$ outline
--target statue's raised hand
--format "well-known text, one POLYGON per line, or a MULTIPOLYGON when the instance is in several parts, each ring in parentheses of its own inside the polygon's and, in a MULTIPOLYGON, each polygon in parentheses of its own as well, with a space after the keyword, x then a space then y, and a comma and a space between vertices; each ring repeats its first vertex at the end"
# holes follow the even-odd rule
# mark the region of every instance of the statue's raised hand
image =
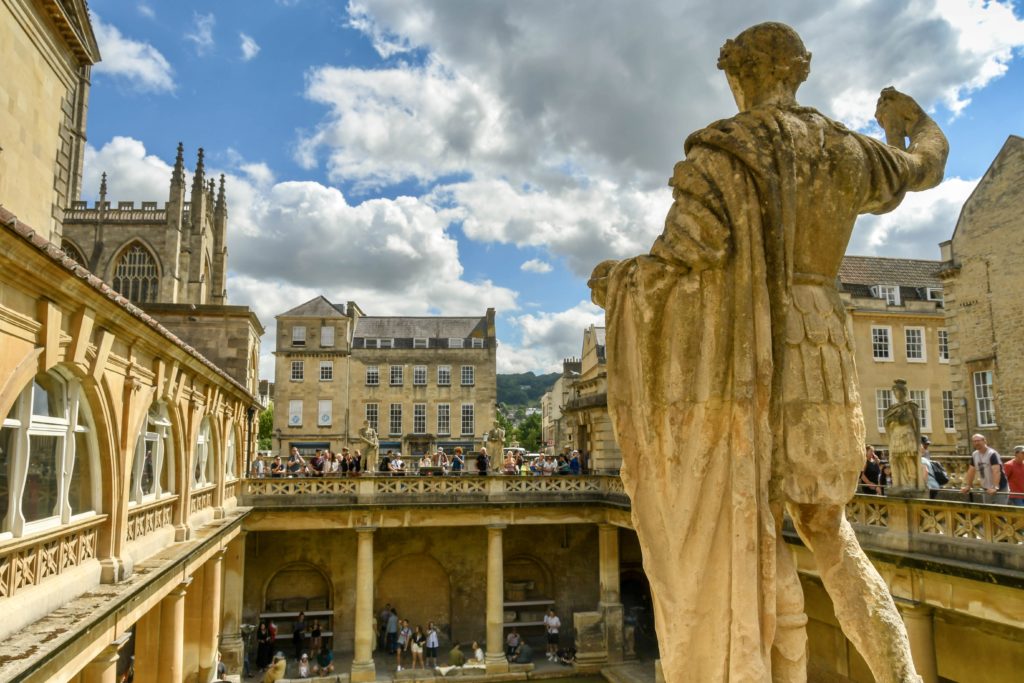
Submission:
POLYGON ((906 140, 908 136, 912 137, 915 130, 922 121, 928 118, 923 110, 914 99, 890 86, 882 90, 876 104, 875 118, 885 132, 888 144, 906 150, 906 140))

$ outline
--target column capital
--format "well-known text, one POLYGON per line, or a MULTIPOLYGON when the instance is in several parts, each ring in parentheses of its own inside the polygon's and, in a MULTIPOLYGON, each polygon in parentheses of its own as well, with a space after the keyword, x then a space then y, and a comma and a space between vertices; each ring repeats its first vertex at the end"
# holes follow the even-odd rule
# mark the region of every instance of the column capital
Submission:
POLYGON ((490 531, 500 531, 506 529, 508 525, 505 523, 494 523, 486 525, 486 528, 490 531))
POLYGON ((172 596, 181 598, 185 596, 189 588, 193 581, 193 577, 191 576, 184 579, 169 591, 168 596, 172 596))
POLYGON ((354 528, 357 534, 371 534, 375 532, 378 528, 377 526, 370 525, 366 526, 358 526, 354 528))

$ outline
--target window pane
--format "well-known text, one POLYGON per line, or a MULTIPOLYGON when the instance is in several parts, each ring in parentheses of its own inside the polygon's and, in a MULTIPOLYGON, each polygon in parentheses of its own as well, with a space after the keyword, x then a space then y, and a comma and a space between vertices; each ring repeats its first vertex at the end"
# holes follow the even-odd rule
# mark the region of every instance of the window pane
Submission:
POLYGON ((402 404, 391 404, 390 407, 389 434, 394 435, 398 435, 402 433, 402 404))
MULTIPOLYGON (((10 476, 9 472, 13 459, 13 453, 17 431, 12 428, 0 428, 0 522, 5 521, 9 508, 10 476)), ((4 526, 0 531, 9 530, 4 526)))
POLYGON ((27 478, 22 504, 22 508, 26 523, 50 517, 57 514, 59 476, 58 463, 58 454, 62 453, 64 438, 59 436, 30 436, 30 447, 27 478))
POLYGON ((889 332, 888 328, 872 327, 872 342, 873 358, 886 360, 890 358, 890 347, 889 332))
POLYGON ((113 288, 134 303, 150 303, 156 301, 159 285, 158 269, 155 259, 149 250, 139 244, 135 244, 130 247, 122 254, 115 269, 112 284, 113 288))
POLYGON ((154 460, 156 452, 157 440, 147 437, 144 442, 144 458, 141 471, 141 483, 142 491, 144 495, 153 493, 155 489, 155 472, 154 468, 155 464, 154 460))
POLYGON ((88 435, 78 431, 75 435, 75 457, 68 494, 69 503, 73 514, 90 511, 95 509, 92 498, 93 471, 88 442, 88 435))
POLYGON ((36 416, 59 418, 65 418, 65 408, 63 398, 63 387, 60 381, 52 375, 44 374, 36 377, 33 384, 32 399, 32 414, 36 416))
POLYGON ((918 405, 919 413, 919 425, 922 430, 930 430, 930 419, 927 393, 923 390, 910 390, 909 395, 910 400, 918 405))
POLYGON ((378 404, 366 404, 365 418, 371 428, 375 431, 379 431, 379 411, 378 404))
POLYGON ((335 328, 332 326, 321 326, 321 346, 329 347, 334 345, 334 334, 335 328))
POLYGON ((891 389, 876 389, 876 406, 877 428, 880 433, 885 433, 885 411, 892 405, 893 399, 893 395, 891 389))
POLYGON ((437 434, 446 435, 450 434, 450 404, 439 404, 437 408, 437 434))
POLYGON ((955 430, 955 417, 953 391, 945 390, 942 393, 943 419, 944 429, 949 430, 955 430))

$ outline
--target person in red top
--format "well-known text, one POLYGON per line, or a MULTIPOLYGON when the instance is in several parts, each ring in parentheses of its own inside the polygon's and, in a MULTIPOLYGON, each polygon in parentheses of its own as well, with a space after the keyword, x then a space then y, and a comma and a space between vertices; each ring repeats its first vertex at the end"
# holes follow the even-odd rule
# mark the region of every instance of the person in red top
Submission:
POLYGON ((1009 483, 1009 504, 1024 507, 1024 445, 1019 445, 1014 448, 1014 457, 1010 460, 1004 463, 1004 471, 1009 483))

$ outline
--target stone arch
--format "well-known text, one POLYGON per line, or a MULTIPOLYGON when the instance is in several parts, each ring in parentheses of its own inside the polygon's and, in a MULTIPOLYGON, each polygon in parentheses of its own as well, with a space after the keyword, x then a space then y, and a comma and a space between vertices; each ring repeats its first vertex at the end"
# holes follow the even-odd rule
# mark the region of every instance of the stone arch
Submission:
POLYGON ((278 612, 305 611, 318 607, 323 610, 332 610, 333 586, 328 572, 313 563, 301 561, 285 564, 267 578, 262 590, 262 611, 278 612), (323 602, 321 607, 319 601, 323 602))
POLYGON ((519 592, 518 600, 552 599, 554 595, 554 585, 551 571, 543 561, 533 555, 525 554, 518 554, 504 559, 504 575, 506 599, 511 600, 510 592, 519 592))
POLYGON ((88 407, 94 433, 95 443, 99 455, 98 460, 100 480, 100 496, 97 506, 96 512, 110 513, 114 510, 117 503, 114 493, 118 491, 122 475, 121 464, 118 457, 117 439, 115 423, 111 418, 111 414, 116 408, 111 402, 101 383, 75 363, 63 363, 59 365, 63 372, 72 377, 79 383, 81 393, 88 407))
POLYGON ((66 237, 63 237, 61 243, 61 249, 64 253, 67 256, 73 260, 79 265, 88 268, 88 263, 81 248, 72 240, 66 237))
POLYGON ((394 606, 400 618, 408 619, 412 628, 419 624, 425 629, 429 621, 433 621, 441 633, 450 634, 451 616, 451 581, 449 573, 434 556, 423 553, 404 555, 393 560, 384 567, 376 584, 377 599, 374 604, 390 603, 394 606))
POLYGON ((114 290, 134 303, 154 303, 158 298, 162 271, 156 250, 139 237, 134 237, 117 250, 109 266, 108 280, 114 290))

